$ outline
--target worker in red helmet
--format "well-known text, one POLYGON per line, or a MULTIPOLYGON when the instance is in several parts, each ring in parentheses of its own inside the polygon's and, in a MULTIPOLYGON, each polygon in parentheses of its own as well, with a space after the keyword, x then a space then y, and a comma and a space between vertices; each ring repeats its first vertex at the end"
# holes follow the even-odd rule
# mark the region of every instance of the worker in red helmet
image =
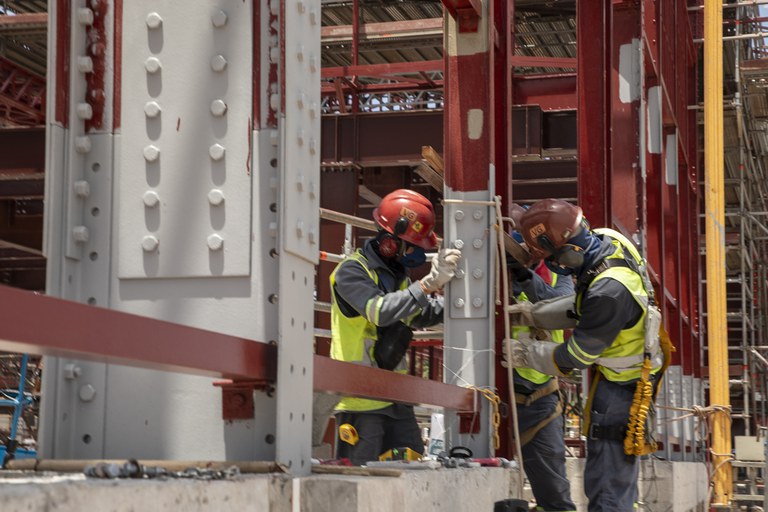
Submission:
POLYGON ((587 439, 587 456, 584 479, 585 492, 589 500, 588 511, 634 511, 637 506, 638 453, 643 454, 637 450, 654 444, 644 436, 649 436, 652 419, 630 407, 645 384, 651 396, 664 362, 664 355, 659 343, 660 314, 653 302, 653 290, 648 279, 644 261, 632 242, 616 231, 609 229, 590 230, 580 208, 559 199, 546 199, 533 204, 520 218, 520 231, 530 251, 544 260, 547 267, 556 274, 576 278, 576 290, 574 310, 577 320, 572 335, 563 343, 538 340, 511 340, 510 356, 512 365, 531 368, 548 375, 567 375, 574 369, 594 368, 590 393, 585 409, 585 435, 587 439), (639 431, 639 438, 626 434, 638 428, 635 420, 649 421, 639 431), (633 444, 639 439, 641 446, 633 444))
MULTIPOLYGON (((576 507, 571 498, 569 482, 566 475, 563 406, 558 378, 531 368, 516 367, 512 373, 523 464, 538 510, 549 512, 576 512, 576 507)), ((507 255, 507 265, 512 282, 512 293, 518 303, 528 302, 533 303, 553 298, 574 295, 574 285, 570 276, 560 276, 548 269, 542 260, 536 258, 528 266, 507 255)), ((514 339, 547 340, 563 344, 564 334, 562 329, 543 330, 522 326, 515 326, 510 334, 514 339)), ((513 203, 511 217, 517 227, 526 209, 513 203)), ((525 244, 520 231, 514 231, 511 236, 519 243, 525 244)), ((501 365, 508 367, 508 356, 505 352, 501 365)))
MULTIPOLYGON (((443 288, 454 276, 461 254, 457 249, 441 249, 432 260, 429 273, 419 281, 412 282, 408 276, 408 270, 426 263, 426 250, 437 250, 438 236, 434 233, 435 217, 433 206, 427 198, 411 190, 399 189, 385 196, 372 214, 379 228, 378 235, 337 265, 330 277, 332 296, 331 325, 332 330, 331 357, 335 359, 405 373, 406 369, 405 355, 412 336, 412 329, 431 326, 443 321, 443 296, 432 294, 443 288)), ((376 459, 391 448, 409 448, 421 455, 425 449, 412 406, 353 397, 343 397, 335 409, 337 426, 351 425, 358 435, 348 441, 337 439, 337 458, 348 458, 357 466, 376 459)))

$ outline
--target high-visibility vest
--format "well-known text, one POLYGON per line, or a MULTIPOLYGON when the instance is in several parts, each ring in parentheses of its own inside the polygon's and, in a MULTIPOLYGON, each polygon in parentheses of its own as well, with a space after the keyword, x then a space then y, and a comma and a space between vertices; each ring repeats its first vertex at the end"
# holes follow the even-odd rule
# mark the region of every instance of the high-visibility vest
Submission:
MULTIPOLYGON (((598 356, 588 354, 580 350, 577 343, 568 343, 569 354, 585 364, 595 364, 606 379, 616 382, 627 382, 640 377, 645 349, 645 321, 649 300, 642 278, 637 271, 625 266, 611 266, 597 274, 586 290, 580 291, 576 298, 576 310, 579 315, 584 293, 601 279, 612 278, 622 284, 632 295, 643 311, 637 322, 628 328, 621 330, 610 346, 598 356)), ((605 259, 606 263, 612 259, 633 258, 638 265, 642 260, 635 246, 621 234, 611 229, 599 228, 592 232, 610 237, 617 250, 605 259)), ((663 361, 663 355, 657 344, 652 355, 652 375, 659 371, 663 361)))
MULTIPOLYGON (((336 272, 343 262, 334 269, 330 276, 330 283, 333 297, 331 311, 331 325, 332 337, 330 355, 332 359, 369 366, 377 367, 373 353, 373 349, 377 339, 377 325, 367 319, 378 317, 380 302, 372 299, 366 307, 366 314, 348 317, 341 312, 335 296, 336 272)), ((342 411, 366 411, 377 410, 389 406, 392 402, 388 402, 352 397, 343 397, 335 409, 342 411)), ((360 264, 375 283, 379 284, 378 274, 368 268, 368 261, 359 249, 345 260, 353 260, 360 264)), ((394 371, 400 373, 406 373, 406 358, 403 359, 394 371)), ((406 289, 409 281, 405 278, 400 285, 400 290, 406 289)))
MULTIPOLYGON (((525 368, 521 367, 514 370, 519 376, 536 384, 543 384, 552 378, 552 376, 545 374, 531 368, 525 368)), ((554 330, 549 332, 553 341, 560 343, 564 342, 564 334, 563 330, 554 330)), ((518 339, 522 333, 530 332, 530 328, 526 326, 519 326, 512 329, 512 338, 518 339)), ((517 301, 527 301, 528 299, 526 292, 521 292, 517 297, 517 301)), ((558 276, 555 272, 551 272, 552 277, 550 286, 555 287, 558 276)))

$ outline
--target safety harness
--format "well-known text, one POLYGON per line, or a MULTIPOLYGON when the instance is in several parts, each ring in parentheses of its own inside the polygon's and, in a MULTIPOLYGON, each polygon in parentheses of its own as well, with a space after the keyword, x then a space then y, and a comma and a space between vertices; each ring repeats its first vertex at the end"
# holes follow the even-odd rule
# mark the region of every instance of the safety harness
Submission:
MULTIPOLYGON (((515 400, 518 405, 529 406, 536 401, 553 393, 559 393, 559 382, 557 377, 553 377, 544 385, 538 388, 530 394, 515 393, 515 400)), ((525 445, 533 439, 538 432, 562 414, 563 410, 563 403, 562 396, 558 396, 558 402, 554 410, 548 417, 520 434, 520 440, 521 446, 525 445)))
POLYGON ((613 267, 626 267, 639 275, 648 298, 645 315, 645 333, 643 358, 640 378, 637 380, 627 426, 606 426, 591 424, 590 417, 591 405, 601 374, 596 372, 590 391, 584 415, 585 423, 584 434, 591 439, 601 439, 623 441, 625 454, 638 456, 653 453, 657 450, 657 444, 653 437, 655 414, 654 402, 664 373, 671 360, 671 353, 674 349, 661 321, 661 313, 655 302, 654 293, 645 265, 645 260, 639 256, 625 237, 619 233, 609 229, 596 229, 595 232, 617 240, 626 251, 622 251, 624 257, 606 259, 588 271, 576 285, 576 297, 588 289, 590 285, 600 274, 613 267), (653 353, 658 350, 657 339, 663 355, 662 365, 657 373, 655 383, 651 377, 653 353))

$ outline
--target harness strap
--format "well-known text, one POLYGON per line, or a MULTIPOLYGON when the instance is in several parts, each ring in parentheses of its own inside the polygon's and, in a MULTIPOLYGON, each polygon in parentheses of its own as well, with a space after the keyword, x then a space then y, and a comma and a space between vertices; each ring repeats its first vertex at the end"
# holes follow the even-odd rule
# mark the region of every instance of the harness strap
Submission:
POLYGON ((562 402, 562 398, 561 396, 552 414, 542 421, 524 432, 520 434, 520 447, 524 446, 533 439, 538 432, 561 415, 563 411, 562 402))
POLYGON ((557 377, 554 378, 550 379, 546 385, 540 387, 530 394, 526 395, 521 393, 515 393, 515 400, 518 405, 529 406, 538 399, 553 393, 559 390, 559 383, 557 377))
POLYGON ((614 441, 624 442, 627 430, 627 425, 617 426, 605 426, 592 423, 589 427, 587 437, 590 439, 615 440, 614 441))

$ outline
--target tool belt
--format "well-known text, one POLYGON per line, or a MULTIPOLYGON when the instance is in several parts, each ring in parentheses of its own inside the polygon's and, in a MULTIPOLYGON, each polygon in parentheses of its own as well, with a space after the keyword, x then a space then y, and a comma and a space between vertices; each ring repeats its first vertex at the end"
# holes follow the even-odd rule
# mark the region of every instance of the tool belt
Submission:
MULTIPOLYGON (((539 388, 528 396, 520 393, 515 393, 515 400, 518 405, 528 406, 537 400, 543 397, 559 391, 559 384, 558 379, 554 376, 546 385, 539 388)), ((552 414, 537 424, 520 434, 520 447, 524 446, 533 439, 538 432, 562 414, 563 410, 563 401, 561 396, 558 396, 559 400, 552 414)))

